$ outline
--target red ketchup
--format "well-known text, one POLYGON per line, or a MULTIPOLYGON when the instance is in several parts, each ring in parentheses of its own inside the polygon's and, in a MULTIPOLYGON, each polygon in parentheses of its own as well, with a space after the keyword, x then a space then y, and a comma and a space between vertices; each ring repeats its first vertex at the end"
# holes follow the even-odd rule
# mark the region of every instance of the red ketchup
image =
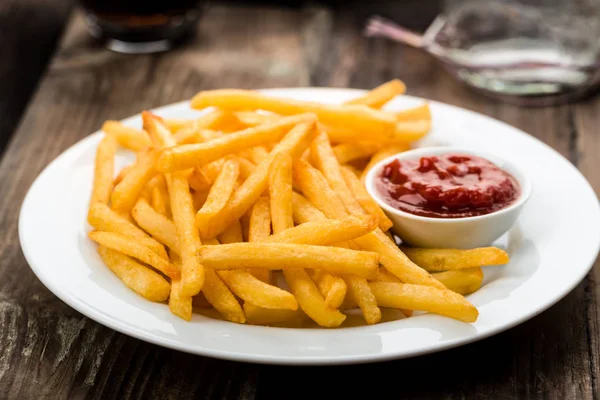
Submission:
POLYGON ((503 209, 515 201, 520 196, 520 187, 515 178, 489 161, 472 155, 450 154, 424 157, 417 160, 395 160, 385 165, 376 182, 376 188, 388 205, 403 211, 420 216, 438 218, 458 218, 484 215, 503 209))

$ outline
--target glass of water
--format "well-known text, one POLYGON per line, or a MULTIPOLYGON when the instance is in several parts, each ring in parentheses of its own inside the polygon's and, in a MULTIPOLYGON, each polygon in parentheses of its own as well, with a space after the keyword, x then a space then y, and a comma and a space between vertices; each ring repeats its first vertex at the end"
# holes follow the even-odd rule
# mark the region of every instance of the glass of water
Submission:
POLYGON ((583 97, 596 89, 600 80, 598 65, 600 58, 600 1, 562 0, 473 0, 448 2, 445 11, 437 17, 423 34, 415 33, 382 18, 374 17, 369 20, 365 32, 367 36, 383 36, 427 51, 439 60, 456 77, 470 86, 496 98, 523 105, 547 105, 567 102, 583 97))

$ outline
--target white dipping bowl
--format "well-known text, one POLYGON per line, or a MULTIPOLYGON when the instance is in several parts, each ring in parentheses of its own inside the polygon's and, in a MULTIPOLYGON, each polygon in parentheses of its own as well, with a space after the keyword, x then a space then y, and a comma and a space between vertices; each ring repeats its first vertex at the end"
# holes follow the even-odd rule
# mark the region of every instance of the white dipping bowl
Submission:
POLYGON ((532 184, 523 172, 513 164, 494 156, 478 151, 461 148, 445 146, 420 148, 400 153, 382 160, 370 169, 365 180, 366 189, 388 216, 394 224, 392 230, 405 242, 414 246, 432 248, 471 248, 488 246, 511 228, 515 223, 524 205, 529 198, 532 190, 532 184), (424 156, 442 155, 443 154, 465 154, 477 156, 488 160, 514 177, 520 185, 521 192, 519 197, 510 205, 497 211, 487 214, 478 216, 458 218, 437 218, 420 216, 396 209, 388 204, 376 188, 376 182, 386 164, 396 159, 400 161, 418 159, 424 156))

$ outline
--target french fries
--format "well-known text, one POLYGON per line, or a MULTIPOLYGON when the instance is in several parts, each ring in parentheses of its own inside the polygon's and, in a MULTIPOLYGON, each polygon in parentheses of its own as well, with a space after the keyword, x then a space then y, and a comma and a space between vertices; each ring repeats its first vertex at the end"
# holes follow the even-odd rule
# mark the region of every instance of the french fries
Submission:
POLYGON ((93 186, 90 204, 99 203, 108 204, 113 189, 114 159, 117 148, 117 143, 114 137, 110 135, 108 135, 103 138, 98 147, 95 159, 95 169, 93 181, 93 186))
POLYGON ((121 234, 110 232, 93 231, 89 233, 89 237, 100 245, 110 249, 118 251, 124 254, 139 260, 153 267, 173 279, 178 279, 180 276, 179 268, 175 267, 172 263, 159 256, 147 247, 127 236, 121 234))
POLYGON ((400 80, 392 80, 361 96, 338 105, 283 99, 244 90, 216 90, 199 92, 192 100, 192 108, 207 109, 199 118, 169 119, 144 110, 141 130, 108 119, 102 126, 105 135, 98 145, 87 221, 93 229, 88 234, 104 263, 127 287, 152 302, 167 303, 172 314, 190 322, 194 313, 242 324, 306 327, 308 322, 326 328, 358 325, 361 317, 352 311, 359 307, 365 322, 370 325, 412 314, 413 310, 434 313, 469 323, 477 320, 478 310, 464 297, 482 287, 483 273, 481 266, 507 264, 507 252, 492 247, 466 250, 398 247, 390 233, 391 221, 366 191, 363 181, 365 173, 383 158, 407 150, 431 129, 431 111, 428 104, 400 111, 387 111, 384 105, 407 89, 400 80), (135 161, 115 172, 114 167, 119 146, 135 152, 135 161))
POLYGON ((198 259, 205 267, 219 270, 257 268, 262 268, 272 270, 281 270, 285 264, 285 269, 300 268, 314 268, 323 269, 333 273, 343 273, 368 278, 376 272, 379 260, 379 255, 373 252, 361 251, 333 247, 261 242, 259 243, 245 243, 225 244, 218 246, 201 246, 198 252, 198 259))
POLYGON ((396 96, 402 94, 406 91, 406 86, 402 81, 395 79, 379 86, 369 92, 364 96, 346 102, 343 104, 356 105, 363 105, 375 108, 379 108, 396 96))
POLYGON ((466 322, 475 322, 478 316, 478 312, 476 308, 468 302, 460 295, 449 290, 442 290, 432 287, 398 283, 372 282, 369 285, 379 305, 383 307, 400 308, 405 308, 411 310, 417 310, 430 312, 450 317, 466 322))
POLYGON ((251 91, 237 90, 216 90, 197 93, 192 100, 191 104, 193 108, 200 109, 213 106, 229 110, 261 109, 283 115, 294 115, 304 113, 313 113, 326 125, 337 126, 359 132, 367 132, 374 141, 380 139, 388 139, 393 137, 395 118, 386 113, 362 105, 340 106, 276 98, 251 91))
POLYGON ((463 250, 457 249, 427 249, 403 247, 402 250, 412 261, 421 267, 429 271, 442 271, 496 265, 502 265, 509 262, 509 256, 504 250, 494 247, 487 247, 463 250))
POLYGON ((145 298, 151 301, 160 302, 166 301, 169 296, 171 286, 167 280, 157 273, 137 262, 131 258, 121 253, 99 245, 98 251, 106 265, 122 280, 124 284, 145 298))
POLYGON ((314 115, 308 114, 301 115, 284 118, 272 124, 266 124, 244 130, 218 138, 209 141, 204 143, 184 145, 163 150, 157 164, 157 169, 162 172, 171 172, 209 163, 223 157, 253 146, 280 140, 293 126, 305 122, 310 122, 315 120, 314 115))

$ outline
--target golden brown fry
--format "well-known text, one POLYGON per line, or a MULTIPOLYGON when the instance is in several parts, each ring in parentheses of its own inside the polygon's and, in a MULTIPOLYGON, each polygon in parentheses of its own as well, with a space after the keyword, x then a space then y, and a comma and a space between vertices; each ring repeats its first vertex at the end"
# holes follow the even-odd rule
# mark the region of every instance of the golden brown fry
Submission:
POLYGON ((313 167, 305 160, 299 159, 294 163, 293 170, 293 175, 294 185, 299 188, 308 200, 329 218, 334 219, 341 219, 349 215, 342 202, 330 186, 321 172, 313 167))
POLYGON ((337 159, 340 164, 345 164, 349 162, 371 156, 372 155, 386 145, 385 143, 369 143, 371 142, 363 143, 358 142, 356 143, 343 143, 339 144, 332 149, 337 159))
POLYGON ((269 157, 261 163, 250 177, 236 190, 223 210, 210 221, 206 221, 203 226, 199 226, 201 237, 214 237, 220 233, 230 224, 234 221, 239 219, 246 212, 250 209, 254 203, 268 187, 268 175, 270 165, 276 154, 281 153, 285 153, 290 155, 294 158, 299 157, 312 139, 314 132, 314 123, 307 123, 298 125, 288 133, 282 141, 276 145, 269 155, 269 157))
POLYGON ((208 268, 223 270, 232 269, 261 268, 272 270, 299 268, 307 268, 324 269, 330 272, 349 274, 367 278, 376 273, 379 257, 377 253, 353 250, 342 248, 311 245, 305 245, 262 242, 258 243, 239 243, 216 246, 202 246, 198 252, 198 260, 208 268))
POLYGON ((171 133, 174 134, 178 131, 180 130, 194 121, 193 119, 173 118, 167 118, 162 121, 164 125, 168 128, 171 133))
POLYGON ((208 192, 212 184, 212 182, 210 178, 207 174, 205 170, 201 168, 194 168, 191 172, 188 177, 188 181, 189 185, 193 190, 198 191, 204 191, 208 192))
POLYGON ((381 311, 378 306, 377 301, 369 286, 366 279, 354 276, 346 275, 344 279, 347 285, 349 295, 352 296, 360 308, 363 314, 365 320, 369 325, 378 323, 381 319, 381 311))
POLYGON ((293 310, 271 309, 260 307, 250 303, 244 303, 243 308, 244 312, 246 315, 248 323, 254 325, 271 325, 289 322, 300 321, 306 319, 307 317, 302 311, 301 309, 293 310))
POLYGON ((431 127, 431 120, 416 120, 414 121, 400 121, 396 124, 396 128, 394 136, 393 142, 413 142, 422 138, 430 131, 431 127))
POLYGON ((325 133, 321 133, 316 137, 311 146, 311 154, 314 165, 318 168, 325 178, 330 186, 335 192, 337 196, 342 202, 348 212, 354 215, 366 214, 354 197, 347 185, 342 175, 340 166, 329 143, 329 139, 325 133))
MULTIPOLYGON (((235 297, 214 270, 207 269, 205 282, 202 290, 209 303, 222 314, 224 318, 230 321, 240 323, 246 323, 246 318, 243 309, 235 297)), ((221 247, 219 246, 211 246, 214 247, 221 247)))
POLYGON ((132 128, 125 125, 118 121, 109 120, 104 123, 101 129, 108 134, 114 136, 120 145, 134 151, 143 151, 147 149, 151 146, 151 142, 147 133, 143 130, 132 128))
POLYGON ((157 240, 165 245, 178 254, 180 254, 179 241, 174 223, 163 215, 155 211, 148 203, 145 199, 139 199, 138 201, 132 210, 131 215, 139 226, 157 240))
POLYGON ((395 143, 397 144, 387 146, 383 149, 374 154, 367 165, 364 169, 361 178, 363 182, 367 172, 376 164, 382 160, 410 149, 410 144, 406 143, 395 143))
POLYGON ((157 169, 163 172, 167 172, 184 169, 208 163, 250 147, 260 145, 268 142, 280 140, 293 126, 301 123, 315 121, 315 116, 311 114, 302 114, 295 116, 284 118, 272 124, 266 124, 236 132, 210 141, 205 143, 183 145, 168 149, 163 150, 157 164, 157 169))
POLYGON ((394 275, 392 274, 384 268, 380 267, 377 272, 371 279, 372 281, 379 282, 398 283, 402 283, 400 279, 394 275))
POLYGON ((393 225, 392 221, 387 216, 375 201, 369 194, 357 176, 353 173, 351 169, 347 167, 342 167, 341 171, 344 179, 348 187, 363 210, 367 213, 378 218, 380 228, 384 231, 389 230, 393 225))
POLYGON ((233 293, 245 301, 264 308, 275 309, 283 309, 296 310, 298 307, 297 301, 292 294, 275 286, 266 283, 253 276, 250 272, 244 271, 219 271, 218 274, 223 280, 233 293))
POLYGON ((198 225, 203 226, 207 221, 209 222, 224 208, 232 194, 239 174, 239 164, 237 158, 233 157, 225 162, 220 172, 210 190, 206 201, 200 210, 196 214, 195 220, 198 225))
POLYGON ((348 105, 363 105, 374 108, 381 108, 386 103, 391 100, 396 96, 405 93, 406 89, 406 85, 401 81, 397 79, 394 79, 383 84, 373 89, 363 96, 358 98, 353 99, 344 103, 348 105))
POLYGON ((192 297, 182 295, 181 290, 181 281, 178 279, 173 279, 171 283, 171 290, 169 298, 169 308, 172 313, 189 322, 191 319, 193 307, 192 306, 192 297))
POLYGON ((100 142, 96 151, 93 184, 90 205, 99 202, 104 204, 108 204, 113 188, 114 164, 114 159, 117 148, 117 142, 112 135, 106 135, 100 142))
POLYGON ((449 290, 443 290, 429 286, 416 285, 399 283, 372 282, 369 285, 380 306, 394 308, 405 308, 411 310, 416 310, 425 311, 442 315, 466 322, 475 322, 478 317, 478 310, 461 295, 449 290))
POLYGON ((167 202, 165 199, 167 198, 167 194, 162 192, 161 187, 153 187, 151 194, 151 203, 153 208, 159 213, 166 216, 168 212, 167 207, 167 202))
POLYGON ((276 155, 271 164, 269 178, 270 207, 273 232, 278 233, 294 226, 292 207, 292 160, 289 155, 280 153, 276 155))
POLYGON ((123 254, 99 245, 98 251, 106 265, 122 280, 124 284, 134 291, 150 301, 161 302, 166 301, 171 290, 169 282, 158 273, 140 264, 131 258, 123 254))
POLYGON ((154 147, 161 149, 173 146, 177 143, 176 142, 168 128, 163 123, 162 118, 147 111, 143 111, 141 114, 144 128, 148 134, 154 147))
POLYGON ((150 152, 140 156, 130 171, 114 189, 111 196, 111 207, 116 211, 123 214, 128 214, 134 205, 149 179, 155 174, 154 165, 158 156, 157 152, 150 152))
POLYGON ((443 283, 448 289, 463 295, 471 294, 480 288, 484 277, 483 271, 479 267, 470 268, 434 273, 432 275, 433 277, 443 283))
POLYGON ((89 233, 89 237, 100 245, 120 252, 124 254, 137 259, 153 267, 173 279, 177 279, 181 276, 179 269, 168 261, 158 255, 154 252, 131 237, 116 233, 110 232, 93 231, 89 233))
POLYGON ((397 121, 427 120, 431 120, 431 114, 429 106, 430 104, 426 103, 422 105, 417 107, 416 107, 397 112, 395 113, 397 121))
POLYGON ((267 123, 272 123, 276 121, 282 117, 272 113, 261 113, 254 111, 239 111, 234 113, 235 117, 243 124, 247 126, 255 126, 267 123))
POLYGON ((310 222, 306 222, 263 239, 263 241, 275 243, 283 243, 308 244, 326 246, 342 243, 362 236, 374 230, 377 226, 377 219, 372 216, 347 216, 342 219, 336 220, 331 219, 315 220, 310 222))
POLYGON ((101 203, 95 203, 90 208, 88 215, 88 221, 91 226, 100 231, 118 233, 135 239, 141 244, 147 247, 163 258, 168 260, 168 256, 163 246, 158 242, 150 237, 143 231, 130 222, 125 218, 112 210, 107 206, 101 203))
POLYGON ((182 296, 193 296, 199 293, 203 285, 205 272, 203 266, 199 264, 196 255, 197 250, 201 244, 198 232, 195 226, 193 202, 186 177, 181 173, 175 173, 167 176, 167 182, 173 218, 176 229, 182 263, 181 272, 181 285, 180 290, 182 296))
POLYGON ((293 216, 295 223, 299 225, 313 221, 318 221, 328 219, 323 212, 322 212, 303 196, 301 194, 294 192, 292 196, 293 210, 293 216))
POLYGON ((328 105, 312 102, 308 102, 278 98, 261 94, 257 92, 241 90, 215 90, 199 92, 192 100, 192 107, 198 109, 213 106, 231 110, 254 110, 258 109, 272 112, 283 115, 293 115, 303 113, 313 113, 325 124, 367 133, 376 140, 380 138, 391 139, 394 130, 393 126, 395 119, 393 115, 364 106, 360 105, 345 106, 341 105, 328 105))
MULTIPOLYGON (((269 199, 261 196, 256 202, 250 211, 248 226, 248 242, 255 242, 260 241, 270 236, 271 232, 271 221, 269 199)), ((253 269, 250 271, 257 279, 270 284, 272 280, 271 271, 258 269, 253 269)))
POLYGON ((477 267, 482 266, 501 265, 509 263, 509 257, 506 251, 496 247, 485 247, 470 249, 443 249, 402 247, 402 251, 416 264, 429 271, 443 271, 477 267))

